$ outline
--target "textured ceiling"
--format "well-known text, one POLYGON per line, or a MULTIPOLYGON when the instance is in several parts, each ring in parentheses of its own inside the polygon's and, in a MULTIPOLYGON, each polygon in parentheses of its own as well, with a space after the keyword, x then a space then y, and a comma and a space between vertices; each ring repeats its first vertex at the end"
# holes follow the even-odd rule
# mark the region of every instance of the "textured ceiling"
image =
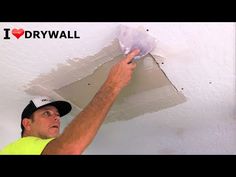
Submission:
MULTIPOLYGON (((139 116, 135 119, 106 124, 102 126, 94 140, 85 153, 90 154, 159 154, 201 154, 218 153, 223 154, 236 153, 235 133, 236 129, 235 92, 235 24, 231 23, 122 23, 134 27, 142 27, 157 39, 157 46, 153 53, 164 57, 161 67, 178 90, 181 90, 187 99, 185 103, 156 112, 148 113, 139 116)), ((118 23, 0 23, 0 58, 1 92, 0 109, 1 113, 0 132, 1 139, 0 148, 12 141, 20 137, 20 115, 22 110, 32 96, 26 93, 25 89, 34 79, 55 71, 63 65, 70 66, 70 62, 79 58, 85 58, 95 54, 105 47, 111 44, 115 37, 118 23), (80 38, 76 39, 35 39, 31 38, 27 39, 22 37, 18 39, 10 34, 10 40, 4 39, 4 29, 22 28, 29 31, 40 31, 52 30, 77 31, 80 38)), ((69 116, 63 120, 63 127, 73 118, 69 116)))

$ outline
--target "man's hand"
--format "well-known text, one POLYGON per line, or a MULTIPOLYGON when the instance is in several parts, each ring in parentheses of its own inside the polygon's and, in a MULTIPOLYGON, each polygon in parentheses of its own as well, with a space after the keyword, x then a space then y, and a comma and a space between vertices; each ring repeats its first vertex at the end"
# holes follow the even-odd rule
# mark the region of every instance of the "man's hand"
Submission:
POLYGON ((112 67, 109 74, 106 82, 113 87, 114 87, 119 90, 120 90, 128 84, 131 79, 132 74, 135 67, 136 67, 136 63, 132 62, 133 58, 139 54, 140 50, 138 49, 131 51, 125 58, 124 58, 119 62, 112 67))

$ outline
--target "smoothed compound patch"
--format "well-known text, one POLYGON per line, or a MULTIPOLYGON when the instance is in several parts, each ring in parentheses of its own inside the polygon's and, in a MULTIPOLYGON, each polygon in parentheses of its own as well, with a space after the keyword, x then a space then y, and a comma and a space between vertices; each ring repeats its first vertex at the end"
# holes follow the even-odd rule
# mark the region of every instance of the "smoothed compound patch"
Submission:
MULTIPOLYGON (((62 99, 70 101, 73 108, 71 114, 74 116, 80 112, 91 100, 107 78, 110 68, 121 59, 124 57, 121 51, 118 41, 114 40, 109 46, 105 47, 95 55, 86 57, 81 59, 68 60, 66 64, 59 66, 56 70, 52 70, 51 73, 41 75, 26 86, 25 92, 34 95, 44 95, 49 96, 55 99, 62 99)), ((117 98, 107 116, 105 122, 111 122, 121 120, 128 120, 146 113, 154 112, 177 105, 186 101, 186 99, 183 94, 176 89, 164 73, 155 59, 152 55, 149 54, 145 57, 137 60, 137 66, 134 71, 132 79, 127 87, 125 87, 117 98)))

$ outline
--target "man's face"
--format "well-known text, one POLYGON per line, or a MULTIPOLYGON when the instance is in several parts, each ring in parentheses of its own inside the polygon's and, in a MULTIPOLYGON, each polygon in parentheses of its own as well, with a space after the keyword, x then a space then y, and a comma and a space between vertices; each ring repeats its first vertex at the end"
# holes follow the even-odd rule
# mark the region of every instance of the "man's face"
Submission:
POLYGON ((52 106, 46 106, 42 108, 41 108, 34 112, 33 117, 34 115, 34 117, 31 123, 31 133, 34 137, 35 136, 42 138, 54 138, 58 136, 60 132, 60 116, 58 111, 56 107, 52 106))

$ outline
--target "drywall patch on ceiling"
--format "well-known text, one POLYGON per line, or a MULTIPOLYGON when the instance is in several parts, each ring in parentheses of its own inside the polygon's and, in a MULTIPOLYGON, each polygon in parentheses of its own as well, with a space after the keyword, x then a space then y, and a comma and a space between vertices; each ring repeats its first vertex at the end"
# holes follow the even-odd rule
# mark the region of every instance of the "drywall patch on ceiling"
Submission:
MULTIPOLYGON (((108 114, 105 122, 111 122, 119 120, 127 120, 141 115, 150 112, 154 112, 182 103, 186 100, 183 94, 177 91, 165 75, 161 70, 157 63, 149 55, 137 61, 137 66, 133 74, 132 79, 127 87, 125 87, 117 98, 111 109, 108 114)), ((54 90, 57 94, 68 100, 70 100, 73 104, 82 109, 87 105, 105 81, 109 72, 110 68, 122 58, 122 55, 120 55, 96 69, 94 73, 82 79, 72 83, 59 89, 54 90)))
MULTIPOLYGON (((67 65, 61 65, 57 70, 53 70, 51 73, 40 76, 27 85, 26 93, 37 95, 45 95, 50 96, 56 99, 62 99, 70 101, 72 103, 73 109, 72 115, 76 115, 80 111, 88 104, 104 82, 109 72, 110 68, 122 58, 124 57, 121 51, 118 41, 114 40, 111 45, 104 48, 99 52, 93 56, 89 56, 83 59, 79 59, 69 60, 67 65)), ((183 94, 176 89, 161 69, 158 63, 152 55, 149 54, 137 61, 137 66, 133 74, 132 79, 127 87, 124 88, 116 100, 108 114, 105 123, 120 120, 128 120, 146 113, 154 112, 183 103, 186 99, 183 94)))

